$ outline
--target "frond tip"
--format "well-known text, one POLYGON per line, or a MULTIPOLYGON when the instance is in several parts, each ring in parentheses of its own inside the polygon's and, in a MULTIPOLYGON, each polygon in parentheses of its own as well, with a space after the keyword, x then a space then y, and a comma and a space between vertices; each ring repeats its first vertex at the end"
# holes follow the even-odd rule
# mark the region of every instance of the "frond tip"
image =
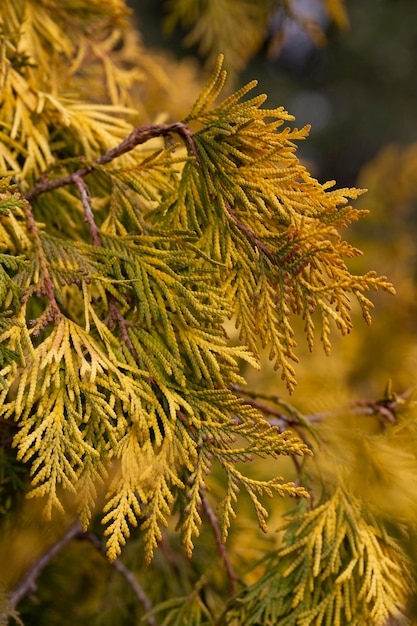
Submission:
POLYGON ((180 191, 176 200, 155 209, 151 219, 167 228, 184 227, 195 232, 198 238, 195 244, 203 254, 224 268, 218 275, 226 286, 225 292, 240 332, 240 338, 255 355, 260 345, 269 348, 269 356, 292 392, 296 384, 295 364, 297 360, 293 316, 303 317, 309 348, 313 348, 317 322, 321 327, 321 341, 327 355, 331 348, 331 331, 334 326, 344 335, 352 329, 351 295, 358 301, 366 322, 370 324, 372 303, 365 295, 370 289, 382 289, 394 294, 394 289, 387 279, 372 272, 357 277, 350 272, 347 261, 361 252, 341 239, 340 231, 365 213, 354 209, 348 203, 364 191, 356 189, 333 189, 334 181, 322 184, 310 176, 295 154, 296 142, 306 138, 309 128, 293 129, 283 125, 294 118, 281 108, 271 110, 261 108, 267 96, 245 97, 257 82, 252 82, 219 103, 213 103, 222 86, 220 57, 214 72, 186 121, 199 122, 200 129, 193 134, 193 144, 199 160, 187 162, 182 172, 180 191))

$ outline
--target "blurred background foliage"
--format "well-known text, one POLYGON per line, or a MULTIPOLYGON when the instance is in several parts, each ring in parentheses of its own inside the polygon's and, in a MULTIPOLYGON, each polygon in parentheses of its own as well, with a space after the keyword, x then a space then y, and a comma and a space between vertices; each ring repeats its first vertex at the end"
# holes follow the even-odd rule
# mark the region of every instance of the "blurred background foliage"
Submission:
MULTIPOLYGON (((365 253, 354 262, 359 274, 371 269, 388 276, 398 290, 395 298, 376 293, 372 327, 368 328, 358 317, 352 335, 341 339, 334 335, 332 356, 326 357, 318 349, 312 354, 300 344, 297 389, 290 399, 278 375, 266 363, 262 380, 249 369, 243 373, 256 391, 280 396, 307 415, 339 412, 338 421, 324 420, 320 430, 334 453, 322 456, 319 472, 329 481, 334 478, 337 462, 350 470, 343 477, 366 498, 386 502, 401 492, 404 496, 392 502, 405 514, 417 519, 414 501, 417 467, 415 451, 415 412, 413 399, 405 401, 403 415, 388 440, 382 438, 377 414, 353 414, 346 407, 359 400, 390 400, 416 385, 417 357, 417 271, 415 245, 417 234, 417 3, 413 0, 300 0, 129 0, 141 38, 127 60, 129 66, 137 66, 131 103, 138 109, 140 121, 175 121, 185 116, 196 98, 218 52, 224 53, 232 80, 227 84, 230 91, 256 77, 259 93, 267 93, 269 107, 283 106, 296 117, 296 126, 311 124, 310 137, 297 150, 309 170, 321 181, 336 179, 338 186, 356 186, 369 189, 354 205, 370 213, 343 236, 365 253), (198 20, 208 6, 217 6, 218 31, 207 29, 198 20), (388 478, 375 478, 379 468, 395 468, 388 478), (371 483, 363 479, 365 465, 374 472, 371 483)), ((143 612, 123 579, 88 542, 75 541, 41 574, 37 603, 28 597, 18 607, 26 626, 41 624, 137 624, 143 612)), ((134 534, 124 552, 123 561, 136 574, 146 593, 163 598, 191 594, 209 563, 217 572, 204 600, 209 607, 219 602, 216 592, 228 584, 219 564, 210 528, 203 529, 192 563, 177 552, 176 542, 169 542, 170 528, 150 568, 143 567, 139 533, 134 534)), ((0 578, 9 587, 52 539, 37 528, 39 512, 32 502, 26 503, 18 526, 10 518, 7 550, 3 540, 0 546, 3 555, 0 578)), ((281 533, 260 534, 249 503, 242 496, 241 515, 232 526, 227 546, 236 570, 244 571, 268 550, 280 546, 281 533)), ((284 459, 278 468, 255 462, 254 473, 296 475, 290 459, 284 459)), ((281 516, 293 503, 277 499, 271 511, 269 526, 273 531, 281 526, 281 516)), ((244 575, 249 584, 262 573, 262 566, 244 575)), ((19 467, 4 481, 19 480, 19 467)), ((383 511, 389 517, 399 512, 383 511)), ((211 488, 215 496, 216 476, 211 488)))

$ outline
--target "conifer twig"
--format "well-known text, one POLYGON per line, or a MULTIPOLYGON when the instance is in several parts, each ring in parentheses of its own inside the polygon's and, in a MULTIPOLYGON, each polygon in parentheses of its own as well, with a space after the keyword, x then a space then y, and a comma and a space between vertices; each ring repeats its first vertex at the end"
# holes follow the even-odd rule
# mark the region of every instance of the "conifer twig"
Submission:
MULTIPOLYGON (((304 426, 294 417, 288 416, 283 413, 264 404, 252 398, 245 398, 244 402, 260 411, 263 414, 267 416, 272 416, 272 419, 268 419, 269 424, 278 428, 281 432, 291 427, 297 430, 297 426, 304 426)), ((291 458, 296 470, 298 476, 301 476, 302 466, 295 454, 291 454, 291 458)), ((310 445, 304 434, 300 435, 307 445, 310 445)), ((244 395, 244 389, 234 389, 244 395)))
POLYGON ((170 135, 172 133, 176 133, 180 135, 188 146, 191 152, 198 162, 200 162, 199 156, 193 139, 193 135, 187 124, 180 122, 176 122, 171 124, 151 124, 135 127, 133 130, 122 142, 99 157, 90 165, 80 168, 72 173, 53 180, 48 180, 44 173, 35 185, 24 194, 25 198, 30 201, 42 194, 66 185, 77 184, 77 179, 82 179, 94 170, 94 165, 102 165, 106 164, 128 152, 132 151, 135 147, 157 137, 170 135))
MULTIPOLYGON (((38 255, 43 277, 43 289, 39 289, 39 296, 43 293, 48 299, 49 304, 42 315, 32 324, 36 326, 34 333, 36 336, 51 320, 59 320, 61 317, 61 311, 56 300, 54 290, 54 285, 49 270, 49 264, 43 246, 36 221, 33 214, 31 205, 28 201, 25 205, 25 211, 28 230, 33 233, 37 246, 38 255)), ((22 297, 24 302, 31 294, 28 293, 22 297)))
POLYGON ((109 326, 117 325, 120 331, 121 337, 123 341, 129 350, 133 357, 137 365, 139 365, 139 357, 137 352, 129 335, 128 330, 130 323, 124 317, 120 311, 116 298, 112 294, 108 293, 109 313, 109 326))
MULTIPOLYGON (((120 560, 117 559, 110 564, 122 575, 133 591, 147 613, 152 610, 152 605, 147 595, 137 580, 133 572, 126 567, 120 560)), ((89 541, 100 553, 104 558, 105 556, 101 542, 94 534, 89 532, 80 536, 80 539, 89 541)), ((156 626, 156 619, 152 616, 148 616, 147 621, 150 626, 156 626)))
POLYGON ((213 530, 216 542, 218 552, 224 563, 229 580, 229 585, 230 595, 233 596, 236 594, 236 582, 238 578, 234 570, 226 549, 222 541, 220 529, 219 525, 219 521, 208 501, 204 496, 201 497, 202 505, 207 518, 213 530))
POLYGON ((73 177, 74 182, 79 190, 80 196, 84 211, 84 221, 88 223, 90 230, 93 245, 97 246, 101 246, 100 236, 99 233, 99 229, 95 222, 94 215, 91 206, 91 199, 89 194, 88 187, 83 178, 79 175, 74 174, 73 177))
MULTIPOLYGON (((15 609, 21 600, 26 596, 36 590, 36 582, 44 569, 70 542, 76 538, 89 541, 104 556, 102 545, 98 538, 92 533, 83 533, 81 523, 77 521, 69 527, 64 536, 47 549, 33 564, 21 580, 9 595, 8 602, 11 609, 15 609)), ((134 592, 146 612, 149 612, 152 608, 151 602, 131 571, 120 561, 117 560, 111 564, 125 579, 134 592)), ((149 616, 147 619, 149 626, 156 626, 156 622, 154 616, 149 616)), ((7 619, 6 614, 0 614, 0 619, 7 619)))
POLYGON ((176 122, 171 124, 149 124, 137 127, 117 146, 107 152, 96 160, 97 164, 103 165, 132 150, 138 145, 145 143, 151 139, 161 136, 166 136, 172 133, 177 133, 185 140, 196 159, 199 163, 199 156, 194 142, 192 133, 187 124, 180 122, 176 122))
MULTIPOLYGON (((265 415, 271 416, 274 418, 273 425, 284 430, 289 427, 300 426, 300 422, 295 416, 291 415, 290 416, 259 401, 258 398, 263 395, 251 391, 242 386, 234 385, 231 390, 243 396, 246 396, 244 400, 245 403, 257 409, 265 415)), ((279 398, 271 396, 266 399, 276 403, 280 403, 279 398)), ((271 419, 269 423, 273 423, 271 419)))
POLYGON ((329 418, 338 417, 345 409, 357 415, 361 415, 380 418, 379 419, 383 427, 386 423, 395 424, 397 419, 396 413, 398 409, 410 395, 413 391, 409 389, 401 394, 395 394, 391 397, 386 397, 376 400, 356 400, 349 403, 346 408, 339 411, 334 411, 315 413, 306 415, 302 415, 295 409, 284 402, 277 396, 267 396, 261 393, 254 392, 235 384, 231 389, 242 396, 246 396, 244 402, 257 409, 266 416, 272 416, 268 420, 271 425, 276 426, 281 429, 289 426, 295 428, 298 426, 304 427, 309 424, 320 422, 329 418), (259 398, 265 399, 277 404, 282 405, 292 414, 288 415, 259 401, 259 398))
MULTIPOLYGON (((91 205, 91 199, 89 193, 88 187, 84 179, 76 173, 73 177, 74 182, 79 190, 80 196, 84 211, 84 221, 88 223, 90 230, 93 245, 97 246, 101 246, 100 231, 95 221, 91 205)), ((122 339, 127 346, 137 364, 139 364, 139 358, 136 350, 132 342, 128 332, 129 322, 123 316, 119 309, 118 304, 114 296, 108 292, 109 314, 109 323, 117 325, 120 330, 122 339)))
POLYGON ((11 592, 9 598, 10 605, 15 608, 22 599, 27 595, 36 590, 36 582, 43 570, 57 555, 69 543, 82 532, 81 524, 77 521, 68 528, 65 534, 41 555, 33 564, 18 584, 11 592))
POLYGON ((290 426, 300 426, 299 421, 292 417, 288 416, 281 412, 253 399, 246 398, 244 401, 246 405, 247 404, 257 409, 262 413, 269 416, 273 416, 274 420, 269 420, 270 423, 277 427, 281 430, 286 430, 290 426))
POLYGON ((235 211, 228 202, 224 200, 224 204, 227 212, 237 227, 255 247, 265 254, 270 260, 276 263, 276 256, 272 249, 270 248, 256 236, 254 232, 238 218, 235 211))
MULTIPOLYGON (((93 245, 97 246, 101 246, 100 231, 95 221, 91 205, 91 201, 88 190, 88 186, 80 175, 74 174, 73 179, 79 191, 84 211, 84 219, 89 225, 93 245)), ((113 294, 107 292, 108 296, 109 310, 109 323, 117 325, 119 327, 122 339, 127 346, 137 364, 139 364, 139 358, 136 350, 134 347, 128 332, 129 322, 123 316, 119 309, 118 304, 113 294)))

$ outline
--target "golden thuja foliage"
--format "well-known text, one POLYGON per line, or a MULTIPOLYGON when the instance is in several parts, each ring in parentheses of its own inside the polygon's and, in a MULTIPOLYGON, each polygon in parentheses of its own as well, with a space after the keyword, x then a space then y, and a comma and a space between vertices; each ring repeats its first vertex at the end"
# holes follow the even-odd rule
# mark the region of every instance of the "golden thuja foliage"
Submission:
MULTIPOLYGON (((3 471, 24 472, 29 498, 41 498, 48 520, 56 510, 76 512, 85 531, 101 510, 108 558, 114 562, 136 525, 146 563, 150 562, 166 528, 175 520, 187 555, 191 556, 205 516, 213 526, 219 546, 225 541, 236 513, 240 488, 251 502, 260 528, 266 532, 268 512, 263 501, 276 495, 308 498, 308 489, 281 476, 254 479, 247 467, 254 459, 271 460, 311 456, 311 443, 292 430, 271 425, 256 402, 247 400, 241 362, 260 368, 260 350, 264 347, 291 392, 296 384, 295 318, 301 319, 310 349, 318 336, 328 354, 332 329, 345 335, 352 329, 351 300, 356 300, 368 324, 372 305, 367 292, 378 288, 393 293, 392 285, 374 272, 354 275, 346 263, 361 252, 343 240, 340 231, 364 214, 348 204, 362 192, 356 189, 334 189, 334 183, 319 184, 300 163, 296 154, 297 143, 307 138, 308 128, 294 129, 292 116, 281 108, 264 108, 266 95, 248 96, 256 82, 221 100, 226 74, 219 56, 213 73, 182 122, 149 123, 144 98, 136 108, 132 88, 150 62, 131 62, 141 42, 128 35, 125 3, 113 2, 8 0, 1 15, 0 194, 0 419, 3 471), (223 476, 223 489, 216 492, 217 517, 211 510, 206 495, 214 471, 223 476), (232 318, 239 330, 239 342, 229 340, 224 324, 232 318)), ((271 569, 282 580, 282 617, 313 616, 369 615, 374 623, 397 610, 400 603, 388 596, 380 578, 389 574, 393 593, 407 594, 409 580, 393 580, 405 561, 377 524, 361 517, 360 505, 339 490, 327 503, 292 520, 281 556, 286 570, 271 569), (287 580, 297 585, 297 597, 288 604, 287 580), (341 600, 342 587, 359 593, 355 601, 341 600), (308 538, 314 538, 314 555, 308 547, 308 538)), ((186 600, 169 605, 193 624, 209 616, 200 596, 201 581, 186 600)), ((269 610, 262 590, 262 610, 252 614, 252 589, 247 590, 243 615, 254 623, 269 610)), ((287 423, 312 431, 298 413, 287 423)), ((12 506, 5 496, 2 511, 12 506)))
POLYGON ((232 602, 225 615, 225 624, 241 624, 271 626, 278 624, 285 626, 331 624, 337 626, 348 624, 352 626, 368 625, 383 626, 390 617, 402 617, 406 602, 415 588, 411 573, 411 562, 399 543, 391 538, 375 518, 368 518, 361 502, 350 493, 339 487, 331 497, 322 504, 307 512, 292 514, 286 522, 282 549, 264 559, 265 574, 232 602))
POLYGON ((171 114, 184 114, 198 88, 196 72, 191 63, 176 64, 170 59, 156 58, 145 49, 138 35, 127 27, 129 12, 123 1, 101 2, 83 2, 18 0, 4 3, 0 15, 0 104, 1 112, 0 135, 0 173, 11 172, 18 175, 22 188, 34 182, 57 158, 73 156, 91 158, 123 138, 140 116, 143 123, 151 113, 165 113, 166 101, 171 84, 177 85, 181 99, 177 98, 171 114), (184 93, 190 94, 186 100, 184 93))
POLYGON ((128 122, 116 117, 118 106, 124 87, 123 72, 109 59, 109 52, 114 47, 126 9, 121 1, 106 3, 106 9, 100 10, 99 3, 33 2, 23 0, 14 3, 5 2, 0 15, 1 39, 1 137, 0 171, 12 171, 26 187, 35 181, 46 168, 56 160, 56 154, 65 146, 67 157, 71 154, 90 157, 98 150, 102 150, 117 137, 122 138, 129 128, 128 122), (98 88, 87 106, 83 95, 89 70, 98 77, 92 82, 98 88), (105 82, 106 89, 114 103, 111 107, 103 104, 102 78, 105 82), (86 64, 85 60, 90 57, 92 61, 86 64), (103 19, 96 19, 99 13, 103 19))

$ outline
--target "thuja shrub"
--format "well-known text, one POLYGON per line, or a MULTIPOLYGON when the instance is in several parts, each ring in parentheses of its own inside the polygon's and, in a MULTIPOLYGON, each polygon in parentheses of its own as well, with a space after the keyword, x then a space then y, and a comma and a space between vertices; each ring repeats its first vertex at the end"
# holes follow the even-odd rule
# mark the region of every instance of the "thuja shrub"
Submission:
POLYGON ((283 402, 248 391, 241 370, 242 361, 259 370, 263 348, 291 392, 296 385, 296 320, 301 318, 310 349, 317 335, 328 354, 332 328, 345 335, 352 329, 351 306, 355 300, 370 323, 369 289, 394 290, 386 278, 371 272, 354 276, 346 262, 360 252, 342 238, 339 231, 364 214, 348 205, 361 191, 317 182, 296 157, 297 143, 307 137, 309 128, 296 129, 284 108, 265 108, 265 95, 253 95, 254 81, 226 98, 221 95, 226 76, 221 55, 211 76, 185 119, 164 124, 143 119, 131 93, 140 73, 132 60, 143 50, 131 34, 124 2, 5 0, 1 11, 0 190, 0 371, 1 511, 4 517, 18 514, 21 494, 41 500, 45 524, 59 514, 78 519, 4 597, 4 621, 33 586, 44 565, 71 540, 84 536, 101 552, 97 519, 101 517, 107 557, 124 575, 133 588, 149 623, 170 623, 297 624, 382 624, 391 615, 400 614, 413 584, 402 545, 387 534, 381 521, 361 510, 361 502, 339 487, 323 493, 321 504, 311 503, 306 459, 319 450, 319 435, 309 421, 283 402), (221 603, 202 600, 212 582, 209 570, 179 598, 168 600, 148 582, 144 591, 118 558, 133 531, 147 570, 173 519, 186 554, 191 558, 204 521, 212 530, 230 589, 220 592, 221 603), (252 587, 240 584, 224 544, 234 518, 239 515, 238 491, 247 492, 261 529, 267 531, 264 496, 293 496, 299 504, 287 523, 282 549, 266 556, 264 573, 252 587), (253 459, 277 459, 285 455, 294 459, 299 479, 253 477, 249 469, 253 459), (225 322, 234 320, 239 338, 227 336, 225 322), (218 486, 211 490, 213 472, 218 486))

